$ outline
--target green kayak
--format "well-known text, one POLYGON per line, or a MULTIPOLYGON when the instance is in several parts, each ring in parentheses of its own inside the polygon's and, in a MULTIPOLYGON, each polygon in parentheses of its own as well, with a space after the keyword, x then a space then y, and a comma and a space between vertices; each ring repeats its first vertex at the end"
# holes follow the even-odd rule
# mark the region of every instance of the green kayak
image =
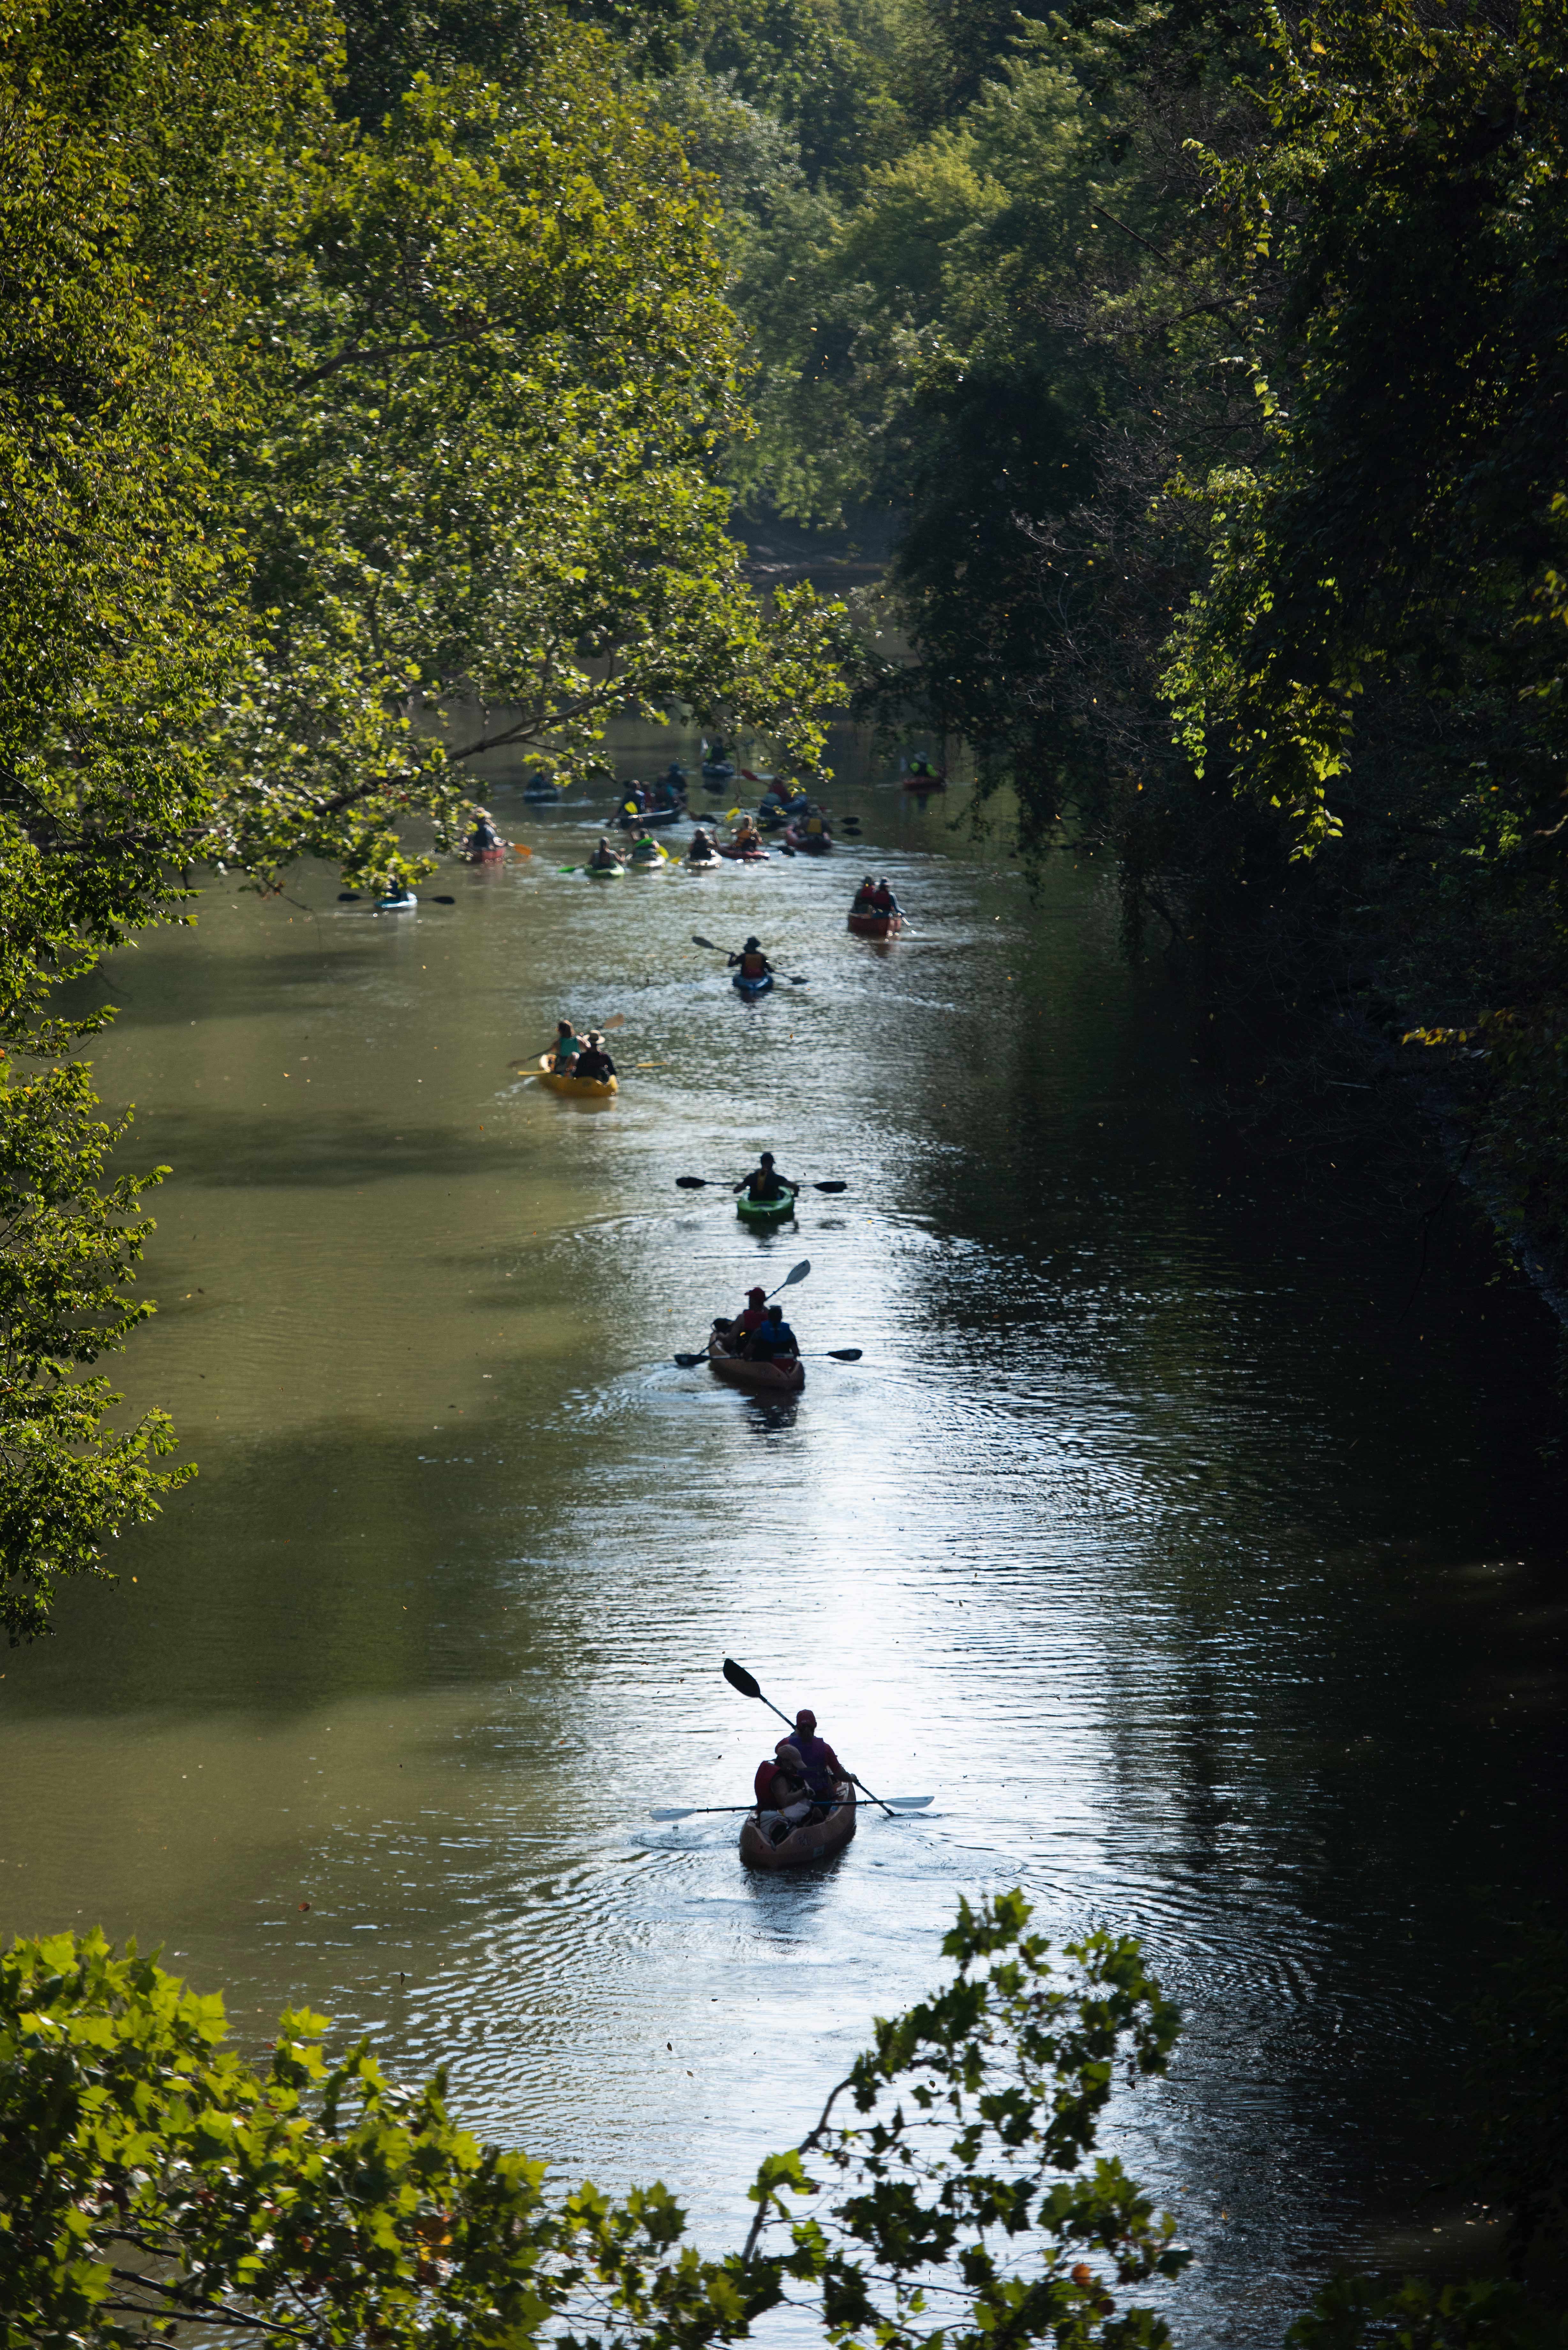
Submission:
POLYGON ((793 1216, 795 1206, 794 1196, 787 1193, 780 1199, 763 1202, 753 1200, 743 1191, 736 1198, 737 1211, 742 1220, 758 1224, 773 1223, 793 1216))

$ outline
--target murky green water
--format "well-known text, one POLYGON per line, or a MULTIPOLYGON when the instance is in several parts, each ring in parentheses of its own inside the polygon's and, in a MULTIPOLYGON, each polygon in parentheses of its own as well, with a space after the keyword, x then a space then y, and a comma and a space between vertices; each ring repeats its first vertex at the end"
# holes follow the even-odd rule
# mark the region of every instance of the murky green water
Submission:
POLYGON ((1032 914, 1021 881, 884 787, 848 793, 916 927, 889 951, 847 936, 848 858, 595 885, 555 871, 586 847, 587 806, 535 815, 498 785, 494 804, 535 858, 442 881, 458 903, 377 920, 314 875, 283 905, 213 892, 196 931, 144 941, 111 974, 125 1016, 100 1059, 105 1097, 136 1101, 140 1153, 172 1162, 149 1272, 163 1309, 127 1367, 132 1397, 172 1407, 202 1471, 109 1591, 73 1594, 50 1648, 5 1659, 0 1926, 134 1930, 230 2002, 247 2036, 298 1999, 378 2036, 403 2072, 445 2064, 472 2125, 615 2181, 659 2174, 687 2199, 710 2242, 729 2241, 754 2158, 800 2133, 867 2022, 928 1985, 957 1894, 1023 1880, 1055 1932, 1100 1922, 1141 1932, 1189 2022, 1172 2076, 1117 2108, 1114 2142, 1179 2211, 1200 2258, 1173 2312, 1188 2341, 1268 2345, 1334 2257, 1476 2241, 1449 2201, 1429 2207, 1465 1999, 1561 1851, 1560 1556, 1542 1523, 1531 1413, 1552 1358, 1545 1315, 1450 1237, 1405 1320, 1418 1238, 1334 1168, 1252 1156, 1212 1123, 1176 1009, 1121 965, 1099 882, 1064 866, 1032 914), (873 1788, 939 1796, 924 1817, 867 1821, 837 1864, 803 1878, 748 1879, 724 1818, 655 1827, 649 1804, 741 1800, 773 1727, 718 1677, 728 1651, 789 1710, 805 1700, 873 1788), (810 1256, 794 1319, 806 1349, 863 1346, 860 1366, 815 1362, 799 1404, 763 1407, 669 1363, 743 1292, 810 1256), (624 1014, 621 1097, 604 1110, 547 1097, 508 1074, 559 1014, 624 1014), (852 1183, 767 1240, 676 1175, 735 1173, 769 1142, 789 1172, 852 1183), (807 985, 743 1007, 690 932, 736 943, 751 927, 807 985))

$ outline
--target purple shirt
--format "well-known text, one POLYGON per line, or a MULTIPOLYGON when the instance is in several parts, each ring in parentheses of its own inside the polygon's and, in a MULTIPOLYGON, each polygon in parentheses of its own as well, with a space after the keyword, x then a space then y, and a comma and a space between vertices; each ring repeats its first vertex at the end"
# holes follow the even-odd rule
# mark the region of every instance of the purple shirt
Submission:
POLYGON ((805 1734, 797 1724, 790 1742, 800 1754, 807 1780, 815 1794, 827 1794, 833 1792, 833 1783, 847 1776, 830 1745, 819 1736, 805 1734))

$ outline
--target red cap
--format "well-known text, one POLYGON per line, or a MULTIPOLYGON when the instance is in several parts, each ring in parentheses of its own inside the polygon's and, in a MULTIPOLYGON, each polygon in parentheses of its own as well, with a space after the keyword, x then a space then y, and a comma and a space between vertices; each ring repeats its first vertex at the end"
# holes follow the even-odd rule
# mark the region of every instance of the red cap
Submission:
POLYGON ((747 1292, 748 1300, 757 1299, 765 1301, 766 1294, 760 1285, 752 1288, 747 1292))

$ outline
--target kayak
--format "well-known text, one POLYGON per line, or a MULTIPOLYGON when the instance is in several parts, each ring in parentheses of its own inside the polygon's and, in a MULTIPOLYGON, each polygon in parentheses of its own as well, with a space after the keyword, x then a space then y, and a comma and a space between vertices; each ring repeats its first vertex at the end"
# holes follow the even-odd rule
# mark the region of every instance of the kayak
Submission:
POLYGON ((616 1095, 618 1089, 618 1079, 614 1076, 603 1080, 581 1078, 569 1075, 558 1074, 551 1067, 551 1055, 541 1055, 537 1080, 556 1093, 587 1098, 602 1098, 616 1095))
POLYGON ((852 933, 869 939, 885 939, 897 935, 903 926, 901 912, 881 913, 851 910, 847 917, 847 927, 852 933))
POLYGON ((711 787, 721 787, 733 778, 736 772, 733 764, 728 761, 704 761, 701 771, 703 781, 711 787))
POLYGON ((682 807, 654 807, 640 812, 635 818, 621 812, 615 819, 618 828, 656 827, 673 824, 682 819, 686 813, 682 807))
POLYGON ((760 847, 742 847, 732 845, 720 845, 719 855, 732 860, 751 862, 768 861, 769 852, 760 847))
POLYGON ((784 830, 784 837, 785 845, 794 847, 798 853, 817 854, 828 853, 833 845, 831 834, 827 831, 813 836, 801 833, 793 821, 784 830))
POLYGON ((748 1001, 755 1001, 771 990, 774 980, 770 972, 756 978, 748 978, 736 972, 731 983, 748 1001))
POLYGON ((794 1195, 787 1193, 779 1199, 768 1201, 753 1201, 746 1191, 742 1191, 736 1195, 737 1211, 743 1220, 761 1224, 774 1223, 793 1215, 795 1208, 794 1195))
POLYGON ((523 797, 525 802, 539 804, 557 804, 563 799, 564 794, 558 785, 545 784, 535 784, 524 787, 523 797))
POLYGON ((396 898, 389 897, 377 900, 375 910, 379 912, 416 910, 419 902, 415 893, 409 891, 396 898))
POLYGON ((651 853, 640 854, 634 848, 628 860, 629 869, 654 869, 670 862, 667 853, 656 848, 651 853))
POLYGON ((823 1820, 805 1822, 774 1844, 760 1826, 755 1812, 747 1814, 741 1826, 739 1849, 742 1859, 749 1866, 771 1871, 797 1866, 828 1856, 845 1847, 855 1835, 857 1806, 854 1790, 848 1782, 836 1782, 836 1803, 823 1820))
POLYGON ((589 864, 584 868, 589 878, 597 880, 605 880, 624 876, 625 868, 619 862, 607 866, 589 864))
POLYGON ((804 1365, 796 1358, 791 1358, 786 1365, 770 1362, 754 1362, 728 1353, 717 1333, 712 1334, 707 1347, 711 1369, 724 1383, 763 1393, 798 1393, 805 1386, 804 1365))
POLYGON ((474 850, 465 850, 462 854, 464 862, 472 865, 488 864, 504 860, 507 851, 503 845, 492 848, 474 850))
POLYGON ((904 779, 901 786, 904 791, 920 794, 945 791, 948 786, 945 775, 912 775, 904 779))
POLYGON ((718 854, 704 858, 697 858, 688 857, 685 861, 688 869, 694 871, 702 871, 719 868, 721 860, 718 854))

